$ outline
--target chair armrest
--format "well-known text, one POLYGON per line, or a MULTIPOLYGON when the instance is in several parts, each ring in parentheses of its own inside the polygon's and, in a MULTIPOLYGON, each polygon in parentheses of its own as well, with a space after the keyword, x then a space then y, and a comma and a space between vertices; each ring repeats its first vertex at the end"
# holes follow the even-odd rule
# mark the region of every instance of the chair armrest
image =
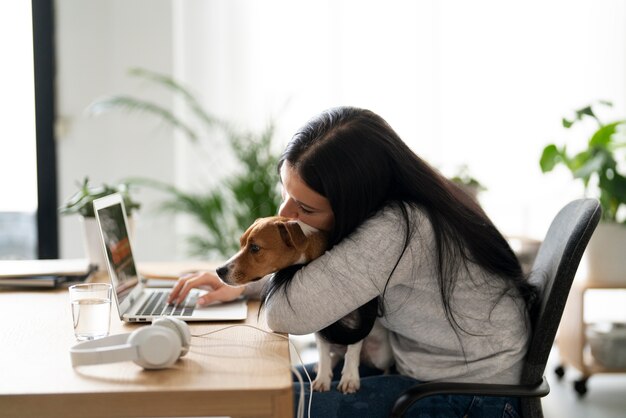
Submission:
POLYGON ((411 405, 415 402, 423 398, 435 395, 444 394, 472 395, 481 396, 506 397, 545 397, 550 391, 548 383, 544 376, 542 381, 537 384, 531 385, 513 385, 451 382, 435 382, 418 384, 404 391, 396 401, 389 417, 396 418, 402 417, 411 405))

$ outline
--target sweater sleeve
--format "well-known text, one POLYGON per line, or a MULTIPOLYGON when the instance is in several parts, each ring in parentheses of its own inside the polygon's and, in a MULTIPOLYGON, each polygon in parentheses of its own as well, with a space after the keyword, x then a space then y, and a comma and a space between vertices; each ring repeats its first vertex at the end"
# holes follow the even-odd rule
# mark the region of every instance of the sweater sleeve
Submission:
POLYGON ((320 257, 298 271, 285 291, 279 291, 267 302, 266 309, 268 325, 275 331, 296 334, 306 334, 315 332, 335 322, 377 296, 381 295, 390 276, 402 253, 405 241, 405 226, 399 210, 386 208, 367 220, 353 233, 320 257))
POLYGON ((244 296, 250 299, 258 300, 260 299, 263 288, 269 279, 271 275, 267 275, 258 281, 247 284, 244 289, 243 296, 244 296))

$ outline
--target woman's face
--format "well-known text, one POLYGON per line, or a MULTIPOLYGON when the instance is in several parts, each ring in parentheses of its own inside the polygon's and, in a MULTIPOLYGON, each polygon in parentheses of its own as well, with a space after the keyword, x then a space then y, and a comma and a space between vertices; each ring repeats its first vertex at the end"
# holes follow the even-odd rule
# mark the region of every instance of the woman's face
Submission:
POLYGON ((282 202, 279 209, 279 215, 290 218, 299 220, 312 227, 325 231, 330 231, 334 224, 334 214, 331 208, 330 202, 323 196, 311 189, 301 178, 296 171, 289 163, 285 161, 280 169, 282 202))

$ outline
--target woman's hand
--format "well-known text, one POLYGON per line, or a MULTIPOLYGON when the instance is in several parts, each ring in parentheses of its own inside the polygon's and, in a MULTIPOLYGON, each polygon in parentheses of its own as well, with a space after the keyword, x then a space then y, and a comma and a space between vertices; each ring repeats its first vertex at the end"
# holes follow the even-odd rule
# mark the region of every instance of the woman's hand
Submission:
POLYGON ((215 301, 225 302, 237 299, 244 292, 244 286, 235 287, 224 284, 214 273, 206 272, 197 272, 184 275, 179 278, 172 290, 168 298, 168 303, 182 303, 191 289, 201 287, 209 290, 209 292, 198 299, 196 304, 203 306, 215 301))

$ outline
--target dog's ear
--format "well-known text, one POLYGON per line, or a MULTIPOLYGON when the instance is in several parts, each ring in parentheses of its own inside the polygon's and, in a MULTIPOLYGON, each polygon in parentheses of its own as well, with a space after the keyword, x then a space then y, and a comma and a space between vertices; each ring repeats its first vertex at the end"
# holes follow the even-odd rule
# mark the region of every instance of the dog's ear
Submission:
POLYGON ((246 244, 249 236, 253 228, 252 229, 252 226, 246 230, 240 238, 240 246, 241 248, 245 247, 246 244))
POLYGON ((290 221, 286 222, 276 222, 281 238, 285 243, 288 247, 292 247, 300 250, 306 247, 307 239, 302 230, 299 224, 295 221, 290 221))

